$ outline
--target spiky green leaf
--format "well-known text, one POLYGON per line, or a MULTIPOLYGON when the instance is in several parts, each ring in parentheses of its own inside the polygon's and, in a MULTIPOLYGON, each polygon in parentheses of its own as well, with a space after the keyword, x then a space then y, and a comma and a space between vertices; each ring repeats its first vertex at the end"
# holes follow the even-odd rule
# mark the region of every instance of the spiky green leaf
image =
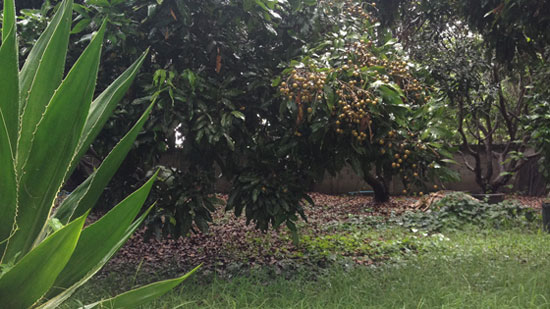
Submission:
POLYGON ((2 37, 2 42, 6 41, 7 37, 8 37, 10 32, 15 29, 16 24, 15 23, 16 16, 15 5, 14 0, 4 0, 3 14, 2 37))
POLYGON ((88 305, 84 307, 86 309, 99 308, 122 309, 133 308, 150 301, 168 292, 180 284, 191 275, 200 268, 200 265, 183 276, 178 278, 157 282, 126 292, 115 297, 88 305))
POLYGON ((55 286, 61 288, 68 288, 73 284, 77 282, 98 264, 107 262, 106 257, 113 247, 117 245, 124 236, 125 232, 137 215, 148 195, 156 178, 156 173, 145 185, 129 196, 99 220, 85 229, 82 234, 76 249, 67 266, 56 281, 55 286))
POLYGON ((106 89, 92 102, 90 109, 77 150, 77 155, 73 161, 69 174, 70 175, 76 166, 81 157, 86 153, 90 145, 97 136, 116 107, 117 103, 121 100, 135 78, 148 52, 148 50, 123 73, 106 89))
MULTIPOLYGON (((57 193, 61 186, 69 165, 73 157, 94 93, 105 26, 105 24, 79 58, 51 100, 35 131, 32 144, 26 161, 21 164, 20 177, 18 188, 18 203, 26 207, 19 207, 17 219, 18 229, 9 242, 6 251, 6 256, 10 259, 18 252, 24 254, 29 252, 48 219, 49 214, 57 193)), ((24 149, 18 149, 18 153, 24 149)))
POLYGON ((20 94, 19 99, 19 113, 21 117, 21 128, 18 143, 18 169, 26 161, 26 157, 30 150, 33 136, 36 126, 40 120, 51 98, 55 91, 59 86, 63 77, 71 22, 72 8, 73 0, 64 0, 49 24, 32 49, 19 75, 20 94))
POLYGON ((10 140, 11 147, 13 155, 15 155, 15 147, 17 139, 18 123, 18 108, 19 88, 18 75, 19 71, 18 62, 18 55, 15 19, 15 9, 13 4, 13 0, 9 1, 4 1, 4 22, 2 26, 2 43, 0 47, 0 75, 1 79, 0 86, 0 110, 4 116, 4 125, 6 126, 10 140))
POLYGON ((15 29, 15 10, 13 0, 6 0, 4 3, 4 20, 2 32, 3 39, 0 48, 0 75, 2 79, 0 86, 0 204, 0 263, 2 262, 4 250, 8 239, 12 234, 14 226, 17 207, 16 194, 16 183, 14 159, 14 155, 17 136, 18 118, 18 70, 17 49, 15 29))
POLYGON ((0 303, 2 308, 29 308, 38 300, 50 289, 56 278, 69 260, 75 248, 86 218, 86 216, 83 216, 53 234, 45 240, 33 250, 27 254, 12 268, 0 278, 0 303))
POLYGON ((93 207, 101 195, 104 189, 132 147, 137 136, 141 130, 151 111, 153 104, 151 104, 131 130, 127 133, 113 149, 100 166, 94 173, 73 191, 68 198, 64 200, 55 213, 55 217, 63 223, 69 222, 71 218, 79 216, 93 207))
MULTIPOLYGON (((94 265, 86 269, 88 271, 76 281, 71 284, 63 284, 62 282, 65 277, 62 271, 62 274, 54 284, 54 286, 47 296, 48 300, 44 305, 39 308, 44 309, 53 309, 58 307, 68 298, 81 286, 85 283, 106 264, 111 257, 119 250, 135 231, 143 222, 154 206, 154 204, 127 228, 122 237, 120 237, 117 243, 112 246, 109 250, 104 252, 104 256, 94 265)), ((70 261, 66 268, 74 266, 70 261)), ((85 229, 83 233, 87 232, 85 229)))

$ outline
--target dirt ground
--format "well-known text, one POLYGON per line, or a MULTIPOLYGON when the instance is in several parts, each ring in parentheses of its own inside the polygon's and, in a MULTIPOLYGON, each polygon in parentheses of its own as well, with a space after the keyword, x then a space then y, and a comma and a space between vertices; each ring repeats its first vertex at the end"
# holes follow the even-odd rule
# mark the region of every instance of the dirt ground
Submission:
MULTIPOLYGON (((228 267, 249 267, 265 265, 276 265, 289 261, 284 261, 288 253, 298 249, 292 242, 285 227, 264 233, 255 230, 253 224, 247 226, 244 218, 235 218, 232 213, 225 213, 222 206, 214 215, 214 219, 208 233, 193 233, 184 238, 180 237, 176 239, 171 238, 159 240, 154 239, 144 240, 145 227, 135 234, 105 267, 102 273, 125 270, 131 265, 136 265, 143 272, 159 273, 168 271, 173 272, 182 272, 202 263, 203 269, 222 270, 228 267)), ((315 206, 307 206, 305 210, 309 222, 300 224, 312 234, 322 233, 327 225, 344 223, 354 217, 363 216, 388 216, 392 214, 399 214, 417 207, 419 198, 413 197, 393 197, 390 202, 382 204, 375 204, 370 196, 352 196, 344 195, 336 196, 312 193, 311 196, 315 202, 315 206)), ((517 200, 525 206, 537 209, 541 207, 542 198, 521 196, 508 196, 507 199, 517 200)), ((227 197, 221 196, 222 200, 227 197)))

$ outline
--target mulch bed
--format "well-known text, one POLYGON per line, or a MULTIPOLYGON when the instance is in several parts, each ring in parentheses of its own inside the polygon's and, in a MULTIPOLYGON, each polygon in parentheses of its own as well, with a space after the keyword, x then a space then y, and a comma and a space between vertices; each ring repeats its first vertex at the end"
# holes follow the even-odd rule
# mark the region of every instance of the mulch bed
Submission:
MULTIPOLYGON (((184 238, 158 240, 154 239, 144 240, 145 228, 143 228, 133 236, 106 266, 99 275, 103 276, 111 272, 134 272, 163 274, 184 272, 202 263, 203 269, 223 273, 227 268, 248 269, 257 266, 282 266, 286 263, 293 263, 288 259, 290 253, 299 249, 292 242, 285 227, 264 233, 255 230, 253 224, 247 226, 244 218, 235 218, 232 213, 225 213, 222 206, 213 216, 214 220, 208 233, 196 233, 184 238)), ((370 196, 335 196, 313 193, 311 194, 316 206, 307 206, 305 210, 308 220, 304 226, 313 234, 323 233, 323 228, 328 224, 337 224, 345 222, 354 216, 387 216, 392 213, 397 214, 413 209, 419 198, 407 197, 393 197, 389 203, 375 204, 370 196)), ((510 196, 507 198, 517 200, 527 207, 540 208, 542 199, 536 197, 510 196)))

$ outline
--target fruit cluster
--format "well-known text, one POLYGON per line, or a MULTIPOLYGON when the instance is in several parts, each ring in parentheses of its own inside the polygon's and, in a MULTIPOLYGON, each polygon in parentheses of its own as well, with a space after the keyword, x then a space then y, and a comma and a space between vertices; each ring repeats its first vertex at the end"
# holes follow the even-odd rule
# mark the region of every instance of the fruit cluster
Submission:
POLYGON ((323 89, 327 79, 327 75, 323 72, 319 73, 314 70, 300 69, 293 69, 288 79, 280 84, 280 92, 290 100, 294 100, 298 105, 311 103, 314 99, 321 100, 323 89))
MULTIPOLYGON (((373 3, 363 3, 359 2, 359 3, 349 0, 346 0, 344 4, 343 8, 345 12, 351 16, 372 24, 376 23, 376 18, 371 15, 368 11, 364 9, 362 5, 369 6, 372 8, 376 8, 376 3, 372 2, 373 3)), ((329 5, 333 4, 331 2, 329 5)))
MULTIPOLYGON (((400 175, 401 180, 405 187, 403 194, 413 193, 411 188, 421 186, 426 170, 435 168, 434 160, 439 159, 439 154, 418 140, 415 134, 411 133, 400 135, 395 131, 391 130, 388 134, 388 140, 380 139, 379 143, 382 147, 380 151, 383 155, 385 154, 391 157, 391 167, 395 174, 400 175)), ((424 192, 420 191, 418 195, 422 196, 424 192)), ((433 189, 437 190, 438 186, 434 185, 433 189)))
POLYGON ((410 103, 414 104, 418 100, 424 97, 425 101, 429 100, 429 97, 423 95, 424 91, 428 91, 428 89, 422 86, 418 80, 413 76, 406 61, 394 55, 395 59, 391 59, 378 57, 371 52, 373 48, 372 41, 365 42, 365 40, 360 40, 352 44, 348 47, 350 60, 355 63, 353 75, 358 76, 360 71, 373 67, 379 68, 374 73, 374 77, 378 80, 388 83, 393 82, 397 85, 404 91, 406 95, 405 99, 410 103))
MULTIPOLYGON (((348 82, 340 82, 340 88, 335 91, 339 99, 337 103, 337 120, 335 121, 336 131, 339 135, 346 133, 345 128, 350 131, 353 137, 359 142, 365 141, 368 135, 370 142, 374 135, 372 126, 373 122, 370 115, 369 109, 381 102, 380 98, 375 96, 374 93, 357 86, 357 80, 352 80, 348 82)), ((362 79, 358 82, 364 82, 362 79)))

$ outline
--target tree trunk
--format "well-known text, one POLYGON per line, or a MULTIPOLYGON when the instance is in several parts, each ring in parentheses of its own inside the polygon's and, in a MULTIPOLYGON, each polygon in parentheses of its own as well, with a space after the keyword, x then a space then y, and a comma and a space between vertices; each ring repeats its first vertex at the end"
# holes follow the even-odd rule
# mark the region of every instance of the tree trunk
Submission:
POLYGON ((543 222, 543 226, 544 230, 550 233, 550 203, 543 203, 542 206, 543 222))
POLYGON ((365 174, 365 181, 373 188, 374 194, 374 201, 377 203, 383 203, 388 202, 390 198, 390 194, 389 189, 384 180, 379 177, 375 177, 369 173, 365 174))

